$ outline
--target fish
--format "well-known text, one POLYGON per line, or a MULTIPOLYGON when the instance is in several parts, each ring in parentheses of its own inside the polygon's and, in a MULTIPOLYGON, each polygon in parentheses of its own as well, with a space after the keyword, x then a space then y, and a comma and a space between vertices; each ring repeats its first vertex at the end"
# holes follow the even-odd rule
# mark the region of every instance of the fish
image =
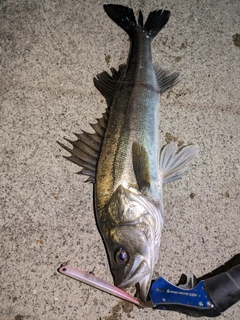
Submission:
POLYGON ((132 9, 121 5, 108 4, 103 6, 107 15, 120 27, 127 33, 130 39, 130 47, 127 62, 116 69, 110 68, 111 73, 104 71, 93 78, 95 86, 106 100, 107 107, 101 118, 97 119, 96 123, 90 124, 95 133, 81 132, 74 141, 64 138, 72 145, 71 148, 60 142, 61 146, 71 154, 67 159, 81 167, 80 174, 88 176, 87 182, 93 183, 93 194, 96 223, 104 243, 115 285, 120 288, 136 287, 136 295, 140 301, 147 301, 155 266, 158 259, 164 221, 163 192, 163 185, 181 178, 189 171, 189 164, 197 155, 199 151, 198 146, 188 145, 178 150, 178 144, 171 142, 161 149, 160 140, 160 96, 175 85, 178 81, 179 73, 173 73, 160 67, 152 62, 151 44, 153 40, 168 21, 170 16, 170 10, 157 10, 151 11, 145 23, 140 10, 137 22, 132 9))

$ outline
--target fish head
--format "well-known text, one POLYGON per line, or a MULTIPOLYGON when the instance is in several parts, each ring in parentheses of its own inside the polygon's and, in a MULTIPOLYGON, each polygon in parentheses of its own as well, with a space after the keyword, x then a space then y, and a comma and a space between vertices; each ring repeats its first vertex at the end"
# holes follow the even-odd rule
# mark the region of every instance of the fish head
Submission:
POLYGON ((136 189, 125 189, 121 184, 112 196, 106 208, 108 219, 104 225, 103 236, 108 255, 111 271, 113 275, 115 285, 121 288, 127 288, 136 285, 137 289, 137 295, 141 301, 146 301, 151 283, 154 266, 157 260, 160 243, 160 238, 162 223, 161 219, 161 214, 155 205, 152 203, 136 189))

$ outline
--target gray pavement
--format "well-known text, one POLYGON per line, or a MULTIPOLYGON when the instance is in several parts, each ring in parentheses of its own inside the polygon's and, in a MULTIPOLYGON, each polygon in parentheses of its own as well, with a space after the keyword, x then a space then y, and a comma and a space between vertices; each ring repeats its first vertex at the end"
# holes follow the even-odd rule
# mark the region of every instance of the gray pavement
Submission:
MULTIPOLYGON (((107 320, 118 319, 158 319, 183 320, 191 318, 177 313, 141 309, 59 274, 57 270, 66 260, 73 266, 91 272, 108 281, 112 279, 102 241, 95 224, 92 201, 92 184, 84 184, 84 177, 74 174, 80 169, 61 157, 68 154, 57 145, 56 140, 63 141, 63 137, 74 138, 73 132, 78 132, 82 129, 90 130, 88 123, 101 116, 106 106, 104 100, 94 87, 92 79, 98 73, 112 66, 116 67, 126 61, 129 44, 126 34, 111 21, 103 11, 104 1, 58 0, 54 1, 2 0, 0 4, 0 145, 1 149, 0 252, 0 320, 89 319, 107 320)), ((239 39, 240 27, 240 2, 235 0, 171 1, 111 1, 132 7, 136 10, 141 9, 146 17, 151 10, 163 8, 171 10, 172 14, 170 21, 153 43, 153 58, 161 67, 181 72, 179 85, 163 96, 161 102, 161 122, 162 144, 173 140, 186 144, 192 143, 200 145, 200 154, 193 164, 191 173, 182 180, 166 186, 164 191, 165 223, 159 260, 154 275, 163 275, 174 284, 182 274, 192 272, 199 276, 208 272, 222 264, 240 251, 239 173, 240 167, 239 161, 240 53, 239 39)), ((217 319, 240 320, 240 302, 226 311, 217 319)))

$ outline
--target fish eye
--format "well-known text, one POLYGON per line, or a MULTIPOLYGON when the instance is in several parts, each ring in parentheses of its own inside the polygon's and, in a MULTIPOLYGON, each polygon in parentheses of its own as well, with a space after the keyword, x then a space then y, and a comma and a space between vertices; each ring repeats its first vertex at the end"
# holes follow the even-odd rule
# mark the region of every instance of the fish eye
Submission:
POLYGON ((115 252, 115 261, 119 264, 123 264, 127 262, 128 260, 128 254, 126 250, 122 248, 118 248, 115 252))

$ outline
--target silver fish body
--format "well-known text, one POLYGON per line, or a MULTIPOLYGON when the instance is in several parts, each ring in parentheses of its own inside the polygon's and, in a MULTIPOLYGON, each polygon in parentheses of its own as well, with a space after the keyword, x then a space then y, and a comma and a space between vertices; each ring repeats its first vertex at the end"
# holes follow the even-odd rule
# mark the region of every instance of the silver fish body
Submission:
POLYGON ((177 153, 177 146, 171 143, 164 148, 160 156, 160 94, 173 86, 177 81, 178 73, 172 74, 152 64, 151 44, 153 39, 168 21, 171 12, 162 10, 151 12, 144 25, 142 13, 140 12, 137 24, 132 9, 117 5, 105 5, 104 8, 109 17, 113 20, 128 33, 131 43, 127 65, 120 65, 118 72, 112 68, 112 75, 102 71, 94 80, 95 85, 105 98, 108 106, 106 113, 93 126, 95 134, 84 133, 78 136, 78 141, 69 141, 73 146, 73 150, 60 144, 73 155, 68 159, 83 167, 81 173, 89 176, 89 181, 94 182, 94 197, 96 221, 100 232, 104 241, 115 285, 124 288, 137 285, 137 293, 142 302, 146 300, 150 286, 154 267, 157 260, 160 244, 160 239, 163 226, 163 184, 181 178, 184 170, 196 155, 199 148, 192 146, 186 147, 177 153))

